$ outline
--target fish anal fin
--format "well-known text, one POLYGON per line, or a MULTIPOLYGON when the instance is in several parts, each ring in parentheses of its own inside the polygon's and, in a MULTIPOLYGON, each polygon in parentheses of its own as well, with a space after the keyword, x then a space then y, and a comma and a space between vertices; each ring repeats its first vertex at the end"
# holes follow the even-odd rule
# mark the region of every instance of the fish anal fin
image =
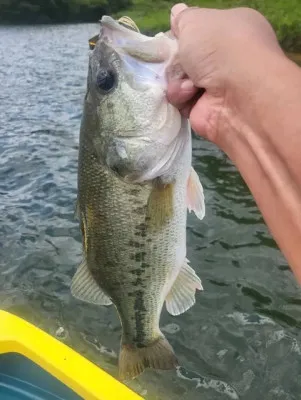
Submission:
POLYGON ((168 312, 172 315, 178 315, 183 313, 193 306, 195 303, 195 294, 196 290, 203 290, 202 284, 200 278, 196 274, 194 270, 188 265, 188 260, 185 260, 177 278, 169 292, 166 298, 166 308, 168 312))
POLYGON ((99 286, 93 277, 86 264, 86 260, 83 260, 79 266, 72 280, 71 289, 71 294, 76 298, 85 302, 91 303, 97 305, 110 305, 113 303, 110 299, 103 291, 99 286))
POLYGON ((187 188, 187 207, 189 211, 193 210, 195 214, 199 219, 203 219, 205 215, 205 205, 203 188, 198 176, 196 172, 192 166, 191 168, 190 175, 188 179, 187 188))
POLYGON ((121 348, 119 359, 119 376, 121 380, 132 379, 139 375, 147 368, 166 370, 174 369, 178 364, 175 354, 170 344, 164 336, 161 336, 146 347, 136 347, 131 345, 123 344, 121 348))

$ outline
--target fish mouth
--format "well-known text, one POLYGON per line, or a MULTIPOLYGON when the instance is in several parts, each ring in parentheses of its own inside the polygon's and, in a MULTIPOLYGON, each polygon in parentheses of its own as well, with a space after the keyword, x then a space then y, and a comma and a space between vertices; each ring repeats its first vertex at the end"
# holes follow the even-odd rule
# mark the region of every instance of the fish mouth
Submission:
POLYGON ((100 29, 99 40, 104 40, 108 42, 113 48, 121 48, 133 40, 134 41, 143 41, 151 39, 151 38, 141 34, 138 28, 134 22, 128 17, 123 17, 118 20, 116 20, 109 16, 103 16, 100 21, 100 29))
POLYGON ((167 82, 166 77, 166 68, 168 63, 175 51, 175 41, 163 33, 153 36, 148 36, 141 33, 135 23, 128 17, 122 17, 118 21, 109 16, 103 16, 100 22, 100 32, 98 41, 102 42, 114 52, 118 55, 123 67, 122 68, 129 78, 129 84, 135 89, 141 91, 146 91, 151 87, 161 89, 161 95, 165 96, 167 82))
POLYGON ((161 32, 154 36, 148 36, 140 32, 134 21, 127 17, 122 17, 117 21, 108 16, 103 16, 100 22, 100 33, 99 38, 108 41, 117 52, 122 52, 142 62, 155 64, 166 63, 177 50, 177 41, 172 38, 170 34, 161 32))
POLYGON ((105 26, 113 29, 122 31, 123 32, 128 32, 129 30, 133 32, 140 33, 139 29, 135 23, 131 18, 125 16, 120 18, 117 20, 113 19, 112 17, 104 15, 100 21, 101 26, 105 26))
POLYGON ((90 50, 94 50, 97 42, 104 40, 114 45, 121 46, 127 42, 131 38, 136 37, 136 40, 145 40, 146 38, 151 39, 151 37, 141 34, 139 29, 135 22, 131 18, 124 16, 116 20, 109 16, 104 15, 99 22, 100 24, 100 32, 91 38, 89 40, 89 44, 90 50))

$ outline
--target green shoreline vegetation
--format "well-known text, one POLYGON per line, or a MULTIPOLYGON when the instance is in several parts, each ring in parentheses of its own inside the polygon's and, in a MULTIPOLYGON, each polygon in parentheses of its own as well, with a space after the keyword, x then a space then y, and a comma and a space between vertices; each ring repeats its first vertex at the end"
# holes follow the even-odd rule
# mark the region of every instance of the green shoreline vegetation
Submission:
MULTIPOLYGON (((163 31, 169 29, 169 10, 176 1, 163 0, 45 0, 0 0, 0 23, 5 24, 65 23, 78 22, 97 22, 102 15, 127 15, 133 18, 142 31, 149 32, 163 31)), ((301 52, 301 13, 300 0, 195 0, 191 0, 187 4, 194 6, 217 8, 224 8, 245 6, 255 8, 266 16, 276 31, 279 41, 285 50, 291 52, 301 52)))
MULTIPOLYGON (((249 7, 253 8, 261 12, 270 22, 276 31, 278 39, 285 50, 289 52, 301 52, 301 9, 300 0, 208 0, 190 0, 187 4, 191 6, 196 6, 214 8, 249 7)), ((128 10, 127 15, 131 17, 138 25, 147 31, 163 31, 169 29, 169 13, 171 6, 176 2, 168 0, 151 1, 145 0, 133 0, 131 6, 128 10)), ((118 15, 123 14, 120 11, 118 15)))

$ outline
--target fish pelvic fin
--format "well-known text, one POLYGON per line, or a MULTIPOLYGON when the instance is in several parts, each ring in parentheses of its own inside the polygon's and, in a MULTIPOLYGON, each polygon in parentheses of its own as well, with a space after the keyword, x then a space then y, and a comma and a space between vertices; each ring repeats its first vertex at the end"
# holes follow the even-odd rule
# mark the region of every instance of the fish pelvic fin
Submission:
POLYGON ((187 185, 187 206, 190 213, 193 210, 196 216, 201 220, 205 217, 205 201, 203 188, 198 176, 196 172, 192 166, 191 170, 187 185))
POLYGON ((178 362, 173 350, 166 338, 163 335, 145 347, 134 347, 133 345, 123 344, 121 348, 119 359, 119 376, 121 380, 133 379, 142 373, 147 368, 166 370, 170 370, 175 368, 178 366, 178 362))
POLYGON ((186 259, 181 269, 177 278, 169 292, 166 298, 166 309, 170 314, 175 316, 183 313, 193 306, 195 303, 195 294, 196 290, 203 290, 202 284, 200 278, 196 274, 194 270, 188 264, 188 260, 186 259))
POLYGON ((71 294, 76 298, 82 301, 93 304, 98 305, 105 305, 107 306, 112 304, 112 302, 108 296, 104 293, 95 280, 89 270, 85 258, 78 268, 72 280, 71 287, 71 294))

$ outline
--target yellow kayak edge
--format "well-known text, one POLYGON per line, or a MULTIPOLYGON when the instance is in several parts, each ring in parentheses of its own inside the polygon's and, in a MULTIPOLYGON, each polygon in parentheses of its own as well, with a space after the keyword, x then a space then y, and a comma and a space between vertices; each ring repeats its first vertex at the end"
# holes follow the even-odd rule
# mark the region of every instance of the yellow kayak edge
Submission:
POLYGON ((144 400, 136 393, 66 345, 45 332, 19 317, 4 311, 0 310, 0 354, 7 353, 19 353, 33 362, 49 373, 86 400, 111 400, 115 399, 130 400, 144 400))

